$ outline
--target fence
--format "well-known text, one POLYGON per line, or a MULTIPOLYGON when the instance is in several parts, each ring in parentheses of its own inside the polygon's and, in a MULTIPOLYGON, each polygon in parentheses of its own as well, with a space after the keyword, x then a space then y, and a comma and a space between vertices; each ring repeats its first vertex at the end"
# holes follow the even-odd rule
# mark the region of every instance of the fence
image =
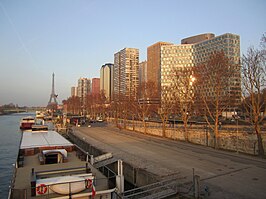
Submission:
MULTIPOLYGON (((257 137, 256 135, 249 126, 228 125, 226 126, 221 126, 219 130, 218 145, 220 149, 235 151, 248 154, 257 155, 258 153, 258 148, 257 137)), ((214 147, 215 143, 215 137, 214 132, 208 125, 204 124, 194 124, 190 123, 188 126, 188 141, 196 144, 214 147)), ((124 128, 128 130, 132 130, 141 133, 156 136, 163 137, 162 123, 152 122, 147 122, 128 120, 118 119, 117 126, 119 128, 124 128)), ((185 141, 185 132, 183 124, 177 123, 167 123, 164 137, 174 140, 185 141)), ((266 148, 266 135, 265 129, 261 135, 263 139, 263 144, 265 150, 266 148)), ((116 124, 113 118, 108 119, 109 124, 115 126, 116 124)))

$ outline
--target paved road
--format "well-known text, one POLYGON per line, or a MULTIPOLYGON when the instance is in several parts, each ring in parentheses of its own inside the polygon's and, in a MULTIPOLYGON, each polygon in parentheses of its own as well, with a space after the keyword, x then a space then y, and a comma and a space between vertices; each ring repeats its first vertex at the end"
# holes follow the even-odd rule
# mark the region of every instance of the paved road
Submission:
POLYGON ((187 143, 170 140, 162 138, 145 135, 129 131, 120 130, 110 127, 108 127, 103 124, 93 124, 91 128, 85 127, 75 128, 75 133, 85 139, 90 144, 107 152, 112 152, 115 157, 119 158, 135 167, 146 169, 148 171, 159 175, 162 179, 174 175, 178 177, 183 182, 189 182, 192 178, 192 169, 195 168, 195 174, 200 176, 201 182, 201 189, 203 190, 205 186, 208 186, 211 195, 207 198, 240 198, 246 199, 253 198, 255 199, 266 198, 266 160, 256 158, 239 154, 216 150, 202 146, 194 145, 187 143))

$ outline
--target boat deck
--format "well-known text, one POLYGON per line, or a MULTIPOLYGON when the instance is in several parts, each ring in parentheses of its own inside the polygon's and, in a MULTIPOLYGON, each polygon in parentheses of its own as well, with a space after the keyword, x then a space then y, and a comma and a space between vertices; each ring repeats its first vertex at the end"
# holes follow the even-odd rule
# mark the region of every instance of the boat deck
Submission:
MULTIPOLYGON (((31 196, 32 176, 36 177, 35 178, 34 182, 43 181, 40 179, 49 179, 56 178, 64 176, 68 176, 81 175, 81 176, 92 174, 95 178, 95 186, 96 192, 109 189, 108 183, 108 179, 99 171, 90 164, 83 160, 79 159, 80 155, 75 149, 74 145, 68 141, 64 138, 59 136, 56 132, 51 133, 43 132, 39 133, 35 133, 25 132, 23 135, 21 144, 20 149, 20 155, 18 158, 18 167, 15 171, 15 177, 13 181, 12 192, 12 198, 47 198, 64 196, 54 193, 49 193, 49 184, 46 194, 41 195, 37 196, 31 196), (45 164, 41 162, 40 152, 48 147, 60 147, 63 151, 65 147, 68 151, 66 161, 61 163, 49 164, 45 164)), ((86 189, 78 194, 91 192, 91 189, 86 189)), ((85 179, 83 178, 85 184, 85 179)), ((69 183, 68 181, 65 183, 69 183)))
MULTIPOLYGON (((81 161, 76 155, 76 151, 68 153, 68 162, 64 163, 56 164, 40 165, 38 157, 38 153, 32 156, 25 156, 24 159, 24 166, 16 169, 16 176, 14 184, 14 190, 20 190, 20 192, 24 192, 24 194, 26 190, 27 196, 27 198, 36 198, 30 196, 31 190, 31 172, 33 167, 35 172, 46 171, 56 170, 61 169, 68 169, 80 167, 85 167, 86 163, 86 161, 81 161)), ((92 173, 96 175, 96 191, 99 190, 104 190, 108 189, 108 179, 100 172, 88 163, 89 168, 90 168, 92 173)), ((53 194, 53 197, 59 196, 61 195, 55 194, 53 194)), ((87 191, 88 193, 88 190, 84 190, 82 193, 87 191)), ((35 196, 39 198, 41 197, 39 196, 35 196)))

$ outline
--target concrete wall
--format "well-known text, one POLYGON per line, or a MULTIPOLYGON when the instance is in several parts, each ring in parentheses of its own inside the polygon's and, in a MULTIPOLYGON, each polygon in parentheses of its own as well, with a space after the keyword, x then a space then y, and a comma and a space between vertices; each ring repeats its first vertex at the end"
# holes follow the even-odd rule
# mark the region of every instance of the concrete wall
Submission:
MULTIPOLYGON (((123 162, 123 168, 125 180, 135 186, 138 187, 153 183, 158 181, 158 180, 155 175, 143 169, 133 167, 133 166, 125 162, 123 162)), ((76 135, 76 134, 72 132, 68 134, 68 135, 72 142, 73 142, 85 151, 89 152, 89 154, 93 155, 96 157, 105 153, 107 153, 93 146, 85 140, 84 140, 76 135)), ((107 167, 116 173, 118 172, 117 163, 112 163, 114 164, 107 165, 107 167)), ((84 157, 80 157, 84 160, 86 159, 85 155, 84 157)))
POLYGON ((128 164, 125 162, 123 162, 124 176, 126 180, 137 187, 145 186, 145 185, 157 182, 158 181, 158 177, 157 177, 153 174, 143 169, 133 167, 132 165, 128 164))
MULTIPOLYGON (((241 126, 237 127, 238 126, 223 126, 219 131, 219 139, 218 137, 219 148, 221 149, 233 151, 238 151, 243 153, 256 155, 258 154, 257 150, 258 150, 257 136, 245 127, 241 126)), ((214 147, 214 133, 209 127, 202 125, 197 125, 193 125, 188 127, 188 133, 189 142, 201 145, 209 146, 210 147, 214 147)), ((182 124, 176 124, 175 126, 168 124, 165 134, 165 137, 174 140, 185 141, 184 129, 182 124)), ((160 123, 146 122, 146 134, 162 137, 163 136, 161 124, 160 123)), ((145 130, 141 121, 126 121, 126 129, 133 130, 144 134, 145 130)), ((266 151, 266 132, 263 132, 262 135, 264 148, 266 151)), ((108 120, 109 124, 114 126, 114 121, 111 119, 108 120)), ((120 122, 120 126, 124 127, 122 119, 120 122)))

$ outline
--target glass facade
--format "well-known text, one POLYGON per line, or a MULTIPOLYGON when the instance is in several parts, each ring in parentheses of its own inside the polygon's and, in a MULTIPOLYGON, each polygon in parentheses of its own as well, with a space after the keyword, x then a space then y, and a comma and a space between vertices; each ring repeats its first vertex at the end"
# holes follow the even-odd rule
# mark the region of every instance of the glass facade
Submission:
MULTIPOLYGON (((171 93, 168 88, 174 80, 173 79, 176 74, 182 75, 182 70, 185 70, 191 67, 195 67, 200 64, 205 62, 209 59, 210 55, 216 51, 223 51, 228 58, 232 61, 232 67, 235 67, 235 74, 227 80, 231 83, 228 89, 231 96, 231 94, 237 98, 235 106, 240 103, 241 99, 241 89, 240 62, 240 36, 233 34, 227 33, 216 37, 215 36, 206 38, 196 43, 175 45, 169 45, 161 46, 161 57, 160 61, 161 65, 161 97, 162 103, 166 100, 168 100, 175 97, 171 93)), ((205 95, 212 96, 214 95, 213 91, 206 87, 208 86, 204 86, 196 89, 202 89, 205 95)), ((192 40, 197 40, 195 35, 192 40)), ((204 38, 202 34, 199 39, 204 38)))

